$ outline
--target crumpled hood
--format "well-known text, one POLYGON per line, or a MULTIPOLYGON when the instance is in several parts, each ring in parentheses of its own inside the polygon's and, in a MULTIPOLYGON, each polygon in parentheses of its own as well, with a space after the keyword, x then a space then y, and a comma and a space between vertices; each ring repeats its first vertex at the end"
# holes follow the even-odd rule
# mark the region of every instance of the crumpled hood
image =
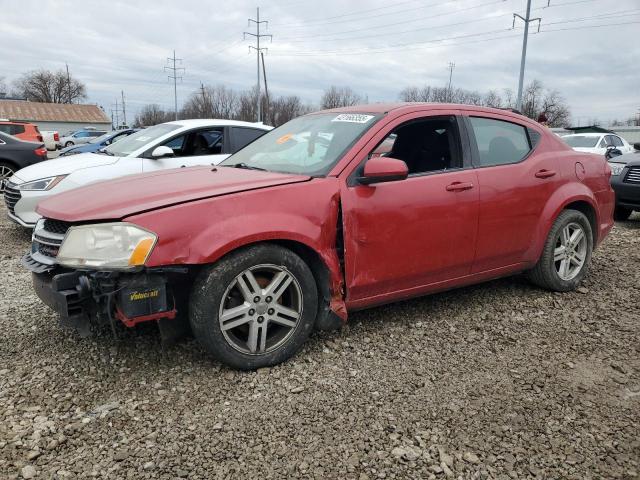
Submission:
POLYGON ((12 183, 19 184, 58 175, 66 175, 81 169, 96 167, 113 164, 119 161, 121 157, 90 153, 83 153, 40 162, 17 171, 11 179, 12 183))
POLYGON ((72 222, 121 219, 133 214, 191 201, 256 189, 280 185, 307 181, 311 177, 299 175, 268 172, 227 167, 218 167, 205 166, 173 169, 144 174, 131 175, 108 181, 96 183, 61 193, 41 202, 36 209, 41 216, 72 222))

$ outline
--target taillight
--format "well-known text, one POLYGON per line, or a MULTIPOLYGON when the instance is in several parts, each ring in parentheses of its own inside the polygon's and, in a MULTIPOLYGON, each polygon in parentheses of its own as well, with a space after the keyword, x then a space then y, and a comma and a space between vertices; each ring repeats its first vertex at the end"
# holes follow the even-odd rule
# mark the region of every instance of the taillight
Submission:
POLYGON ((41 147, 34 150, 34 153, 38 156, 46 157, 47 153, 47 149, 43 147, 41 147))
POLYGON ((55 142, 59 141, 59 134, 60 133, 56 132, 54 134, 54 141, 57 141, 55 142))

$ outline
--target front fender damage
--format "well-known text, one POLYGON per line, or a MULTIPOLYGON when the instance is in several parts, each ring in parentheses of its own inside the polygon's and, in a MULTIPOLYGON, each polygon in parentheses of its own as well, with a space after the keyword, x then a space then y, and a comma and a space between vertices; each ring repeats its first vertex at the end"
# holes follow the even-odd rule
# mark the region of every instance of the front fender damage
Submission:
POLYGON ((322 278, 322 272, 315 272, 319 278, 320 290, 324 301, 320 302, 319 310, 316 325, 320 330, 333 330, 341 327, 347 322, 348 316, 346 305, 344 299, 344 248, 342 215, 340 197, 339 193, 335 193, 332 197, 329 206, 329 210, 321 227, 321 244, 325 247, 319 253, 322 261, 328 268, 328 278, 322 278))

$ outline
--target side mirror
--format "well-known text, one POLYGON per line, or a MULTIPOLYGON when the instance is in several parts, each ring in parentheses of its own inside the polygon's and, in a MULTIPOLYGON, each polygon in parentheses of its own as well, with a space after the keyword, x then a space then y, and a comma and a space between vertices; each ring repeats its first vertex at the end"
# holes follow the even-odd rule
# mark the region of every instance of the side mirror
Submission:
POLYGON ((151 154, 151 158, 157 159, 167 157, 171 157, 175 156, 174 150, 167 146, 158 146, 153 150, 151 154))
POLYGON ((613 146, 609 146, 606 151, 605 156, 608 159, 622 155, 622 153, 617 147, 613 146))
POLYGON ((357 179, 360 184, 368 185, 372 184, 406 179, 408 175, 408 167, 404 161, 389 157, 372 157, 365 163, 363 175, 357 179))
POLYGON ((633 144, 633 148, 636 150, 640 151, 640 142, 637 142, 633 144))

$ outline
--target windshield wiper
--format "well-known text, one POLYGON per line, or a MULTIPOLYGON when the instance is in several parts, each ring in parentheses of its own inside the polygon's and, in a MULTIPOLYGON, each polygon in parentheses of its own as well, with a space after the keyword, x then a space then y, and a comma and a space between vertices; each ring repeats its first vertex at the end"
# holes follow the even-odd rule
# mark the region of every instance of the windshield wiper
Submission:
POLYGON ((249 165, 243 162, 239 163, 237 163, 232 165, 228 165, 233 168, 237 168, 253 170, 266 171, 267 171, 267 169, 259 167, 249 165))

